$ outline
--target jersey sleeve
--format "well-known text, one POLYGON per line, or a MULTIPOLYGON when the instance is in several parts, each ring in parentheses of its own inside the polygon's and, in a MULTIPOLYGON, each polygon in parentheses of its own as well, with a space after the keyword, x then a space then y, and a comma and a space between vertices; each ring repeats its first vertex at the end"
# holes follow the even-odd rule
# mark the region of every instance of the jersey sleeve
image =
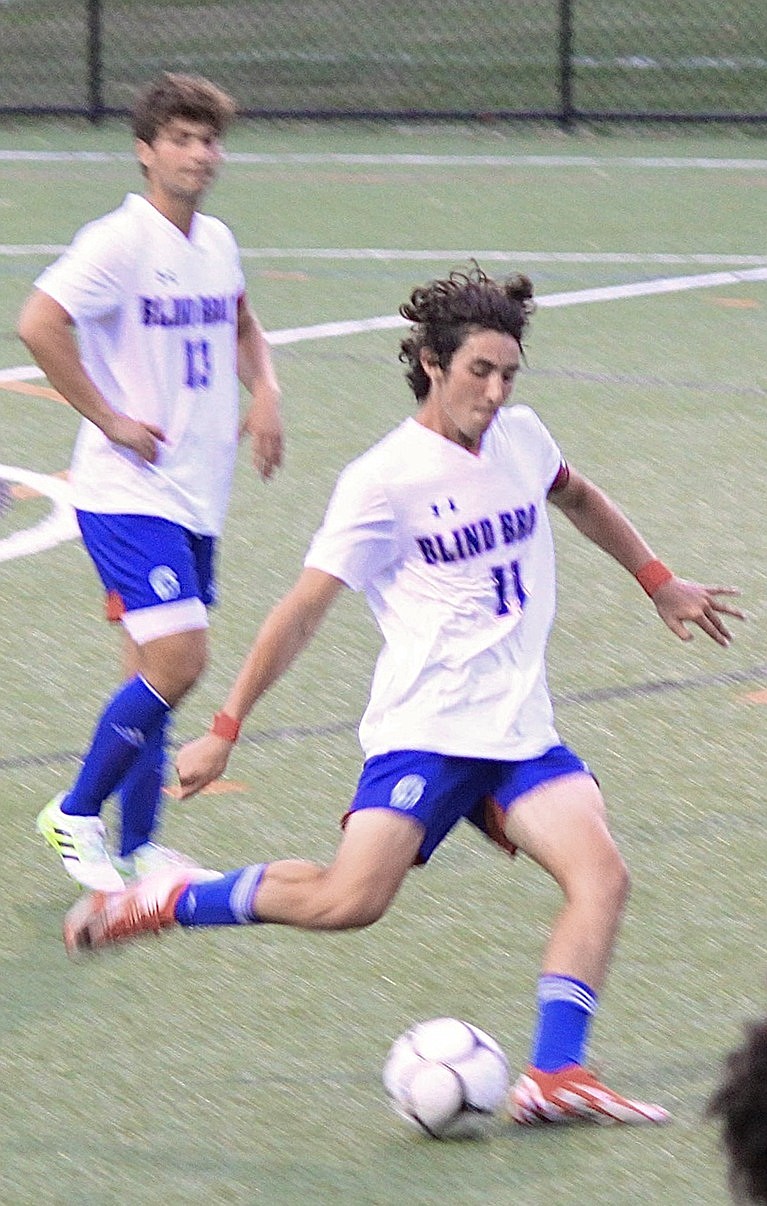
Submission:
POLYGON ((126 248, 119 234, 102 221, 89 224, 79 232, 66 252, 36 279, 36 287, 50 296, 61 305, 75 322, 104 317, 124 304, 125 290, 123 268, 126 258, 126 248))
POLYGON ((220 242, 221 253, 229 256, 236 279, 235 289, 239 300, 247 294, 246 280, 242 266, 240 250, 233 232, 223 221, 210 215, 206 215, 206 219, 210 226, 211 232, 215 232, 220 242))
POLYGON ((546 493, 566 485, 569 474, 567 462, 557 442, 535 411, 523 405, 517 408, 526 433, 526 452, 529 457, 533 458, 546 493))
POLYGON ((549 488, 548 493, 551 494, 562 489, 568 484, 570 477, 570 469, 568 463, 562 459, 557 473, 549 488))
POLYGON ((382 486, 366 473, 360 461, 351 463, 340 475, 327 508, 322 525, 313 538, 304 562, 306 568, 317 568, 338 578, 353 590, 362 590, 397 559, 398 551, 392 507, 382 486))

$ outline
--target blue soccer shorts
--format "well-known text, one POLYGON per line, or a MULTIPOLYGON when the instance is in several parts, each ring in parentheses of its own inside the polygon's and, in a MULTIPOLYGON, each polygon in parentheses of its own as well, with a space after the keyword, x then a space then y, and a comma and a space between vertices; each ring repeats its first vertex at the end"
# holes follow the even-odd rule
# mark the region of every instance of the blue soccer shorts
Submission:
POLYGON ((409 816, 423 827, 424 835, 417 861, 424 864, 459 820, 465 819, 512 856, 516 849, 504 835, 504 815, 519 797, 557 778, 577 773, 592 774, 585 762, 566 746, 556 745, 537 758, 516 762, 463 757, 413 750, 396 751, 370 758, 364 765, 355 796, 344 819, 360 809, 379 808, 409 816))
POLYGON ((156 638, 208 626, 207 607, 215 602, 214 562, 216 542, 212 536, 197 536, 174 522, 159 517, 127 514, 107 514, 78 511, 77 518, 84 543, 107 593, 107 618, 121 621, 132 638, 140 645, 156 638))

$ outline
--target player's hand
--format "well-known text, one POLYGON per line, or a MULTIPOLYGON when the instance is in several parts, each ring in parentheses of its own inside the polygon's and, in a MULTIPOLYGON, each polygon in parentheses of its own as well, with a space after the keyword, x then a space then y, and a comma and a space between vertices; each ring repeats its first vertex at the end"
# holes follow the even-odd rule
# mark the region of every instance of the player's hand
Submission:
POLYGON ((686 624, 696 624, 719 645, 727 647, 733 638, 722 617, 729 616, 742 620, 746 618, 742 610, 729 604, 727 600, 740 594, 738 588, 718 586, 706 586, 673 577, 653 594, 653 601, 659 614, 668 627, 683 641, 691 641, 692 635, 686 624))
POLYGON ((249 435, 251 440, 252 458, 255 470, 264 480, 268 480, 282 464, 284 447, 284 434, 282 422, 277 409, 267 411, 253 406, 243 420, 240 429, 240 436, 249 435))
POLYGON ((155 464, 159 453, 159 444, 165 442, 165 436, 162 430, 155 425, 142 422, 121 414, 115 414, 114 419, 105 433, 111 442, 131 450, 148 463, 155 464))
POLYGON ((195 794, 223 774, 234 743, 207 731, 202 737, 187 743, 179 750, 176 760, 176 767, 181 788, 180 798, 185 799, 195 794))

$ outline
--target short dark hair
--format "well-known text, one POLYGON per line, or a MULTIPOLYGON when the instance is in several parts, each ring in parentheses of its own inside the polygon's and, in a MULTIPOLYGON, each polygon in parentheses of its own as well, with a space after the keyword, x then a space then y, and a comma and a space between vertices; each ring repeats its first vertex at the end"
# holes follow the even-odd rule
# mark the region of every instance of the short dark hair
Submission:
POLYGON ((156 80, 145 86, 136 97, 132 113, 132 127, 135 138, 148 144, 153 143, 159 131, 174 118, 179 117, 208 124, 213 128, 217 136, 223 135, 236 115, 237 107, 232 97, 204 77, 166 72, 156 80))
POLYGON ((454 354, 473 330, 480 329, 497 331, 513 336, 522 350, 524 333, 534 308, 532 283, 526 275, 514 274, 499 282, 491 278, 475 262, 467 271, 453 270, 446 279, 437 279, 412 291, 409 301, 398 308, 400 315, 414 324, 408 337, 401 341, 399 359, 409 365, 406 378, 418 401, 424 401, 429 392, 430 380, 421 363, 421 351, 427 347, 434 353, 440 368, 447 370, 454 354))
POLYGON ((759 1203, 767 1203, 767 1018, 746 1025, 744 1042, 727 1056, 719 1083, 707 1106, 707 1115, 720 1119, 722 1143, 727 1157, 730 1188, 738 1200, 759 1203))

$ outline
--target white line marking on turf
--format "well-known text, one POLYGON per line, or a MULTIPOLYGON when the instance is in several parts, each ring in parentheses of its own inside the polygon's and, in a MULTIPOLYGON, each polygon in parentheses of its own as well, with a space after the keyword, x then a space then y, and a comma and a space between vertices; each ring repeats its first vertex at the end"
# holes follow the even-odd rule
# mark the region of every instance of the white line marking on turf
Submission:
MULTIPOLYGON (((690 275, 559 293, 539 295, 535 300, 540 308, 553 308, 669 293, 711 287, 720 287, 741 283, 767 281, 767 266, 748 270, 690 275)), ((394 314, 360 320, 351 320, 266 332, 269 343, 276 346, 320 338, 332 337, 407 326, 408 321, 394 314)))
POLYGON ((756 266, 767 265, 767 255, 707 253, 611 252, 531 251, 474 250, 360 248, 356 249, 314 248, 245 248, 240 250, 243 258, 286 259, 304 259, 402 261, 447 261, 456 263, 474 258, 480 263, 487 261, 506 263, 542 263, 547 264, 568 263, 589 265, 606 264, 711 265, 756 266))
MULTIPOLYGON (((585 167, 589 168, 630 167, 679 170, 722 170, 767 171, 767 159, 696 156, 604 156, 551 154, 475 155, 467 154, 303 152, 287 153, 230 152, 226 154, 226 161, 233 164, 258 165, 314 165, 337 164, 369 166, 460 167, 585 167)), ((133 162, 135 157, 128 151, 53 151, 0 149, 0 161, 15 162, 133 162)))
POLYGON ((544 295, 537 299, 539 307, 559 307, 596 302, 662 294, 703 288, 728 286, 734 284, 767 281, 767 266, 748 270, 701 274, 652 280, 621 285, 601 287, 561 293, 544 295))
MULTIPOLYGON (((249 259, 287 259, 310 260, 417 262, 430 261, 459 263, 475 257, 479 262, 558 264, 565 263, 590 265, 599 264, 640 265, 644 264, 673 265, 721 266, 728 265, 745 267, 767 265, 767 254, 717 253, 607 252, 454 249, 352 248, 274 248, 240 248, 241 257, 249 259)), ((40 256, 52 257, 64 253, 66 245, 48 244, 0 244, 0 257, 40 256)))
POLYGON ((408 324, 398 315, 389 315, 360 320, 345 320, 308 326, 282 329, 266 332, 266 338, 270 345, 276 346, 311 340, 338 337, 372 331, 397 328, 408 324))
POLYGON ((370 166, 449 167, 546 167, 589 168, 632 167, 660 169, 737 170, 750 170, 763 171, 767 169, 767 160, 738 158, 641 156, 606 156, 543 154, 490 155, 464 155, 408 153, 299 153, 283 154, 230 152, 226 158, 231 163, 285 165, 312 165, 335 164, 370 166))
MULTIPOLYGON (((15 533, 0 542, 0 561, 46 549, 79 534, 69 499, 70 489, 67 482, 10 466, 0 465, 0 478, 25 483, 47 495, 54 501, 54 511, 49 517, 31 529, 15 533)), ((540 308, 553 308, 638 297, 767 280, 767 266, 748 270, 690 275, 544 295, 536 299, 540 308)), ((397 315, 385 315, 366 319, 340 321, 276 330, 267 333, 268 342, 274 346, 407 326, 407 321, 397 315)), ((42 377, 42 372, 32 365, 0 370, 0 382, 42 377)))
POLYGON ((36 365, 24 365, 5 369, 0 369, 0 382, 25 381, 39 379, 45 377, 44 372, 36 365))
POLYGON ((74 511, 71 504, 71 489, 68 482, 60 478, 28 471, 17 467, 0 464, 0 478, 28 486, 51 499, 53 503, 52 511, 34 527, 15 532, 0 541, 0 562, 50 549, 63 542, 77 537, 79 533, 74 511))
MULTIPOLYGON (((702 288, 719 287, 767 280, 767 265, 745 270, 660 278, 651 280, 558 293, 540 295, 535 299, 539 308, 554 308, 662 294, 702 288)), ((332 338, 372 331, 398 328, 407 325, 407 321, 397 315, 385 315, 357 320, 342 320, 291 328, 278 329, 266 332, 269 343, 276 346, 316 339, 332 338)), ((0 371, 0 382, 38 378, 45 376, 36 366, 20 366, 0 371)))

